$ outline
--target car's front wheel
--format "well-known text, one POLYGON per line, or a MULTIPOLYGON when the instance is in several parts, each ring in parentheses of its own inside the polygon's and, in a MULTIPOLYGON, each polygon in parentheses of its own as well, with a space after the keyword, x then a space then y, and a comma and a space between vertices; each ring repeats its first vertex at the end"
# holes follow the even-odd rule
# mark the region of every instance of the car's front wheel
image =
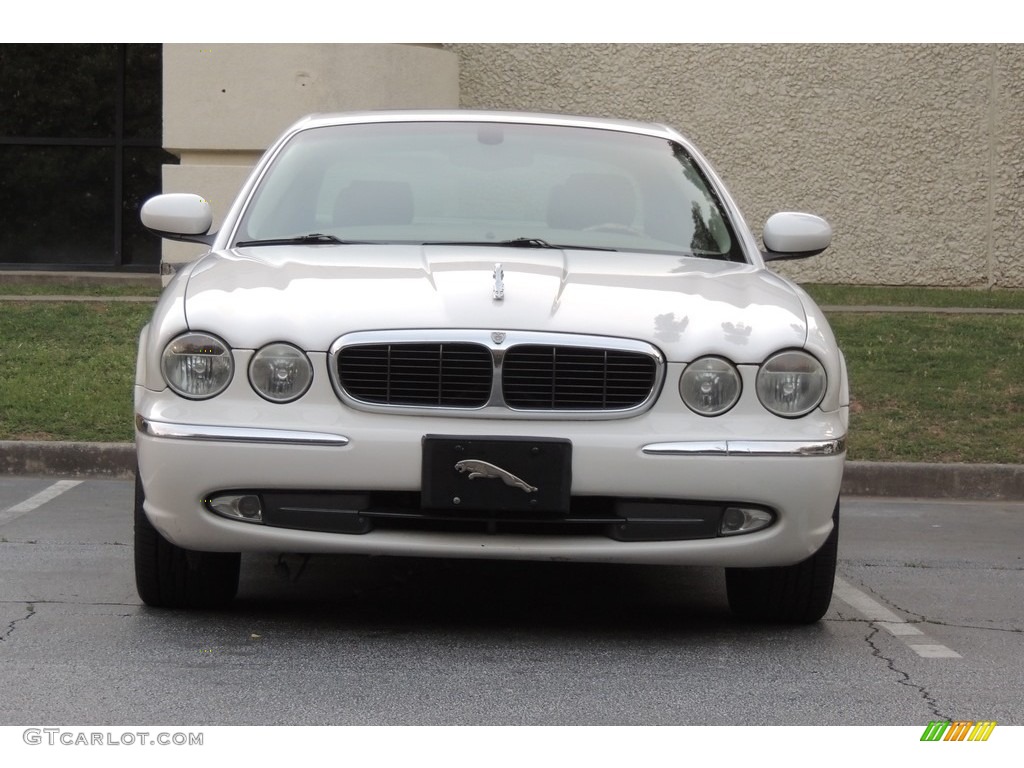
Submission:
POLYGON ((833 530, 820 549, 804 561, 791 566, 760 568, 731 568, 726 570, 726 582, 729 605, 733 612, 744 619, 767 622, 797 624, 815 623, 826 613, 831 601, 837 561, 839 520, 839 501, 837 500, 833 515, 833 530))
POLYGON ((237 593, 240 565, 240 554, 199 552, 178 547, 167 540, 152 526, 144 511, 144 488, 136 471, 134 521, 134 548, 136 583, 139 596, 149 606, 171 608, 210 608, 221 607, 231 602, 237 593))

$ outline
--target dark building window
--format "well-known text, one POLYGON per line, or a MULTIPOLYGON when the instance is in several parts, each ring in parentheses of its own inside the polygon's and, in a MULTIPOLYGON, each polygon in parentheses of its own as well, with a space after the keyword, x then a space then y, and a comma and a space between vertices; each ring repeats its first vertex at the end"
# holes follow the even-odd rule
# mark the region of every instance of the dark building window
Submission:
POLYGON ((177 158, 162 150, 162 49, 160 45, 124 44, 0 44, 0 267, 27 269, 111 269, 131 271, 157 271, 160 259, 160 241, 144 231, 137 217, 142 201, 161 190, 161 165, 178 163, 177 158))

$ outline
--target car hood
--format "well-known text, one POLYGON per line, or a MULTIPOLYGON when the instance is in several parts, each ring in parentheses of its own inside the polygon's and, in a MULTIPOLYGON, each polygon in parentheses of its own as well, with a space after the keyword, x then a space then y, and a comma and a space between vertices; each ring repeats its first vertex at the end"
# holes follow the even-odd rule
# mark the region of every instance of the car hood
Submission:
POLYGON ((208 254, 192 266, 186 290, 185 311, 189 328, 218 334, 234 348, 257 348, 272 341, 290 341, 310 351, 325 351, 343 333, 383 329, 460 328, 578 333, 645 340, 658 346, 670 361, 687 361, 704 354, 724 354, 738 363, 758 363, 780 348, 802 346, 807 336, 807 320, 799 293, 786 281, 764 269, 718 261, 659 254, 463 246, 376 245, 250 247, 208 254), (493 298, 495 266, 502 264, 504 299, 493 298))

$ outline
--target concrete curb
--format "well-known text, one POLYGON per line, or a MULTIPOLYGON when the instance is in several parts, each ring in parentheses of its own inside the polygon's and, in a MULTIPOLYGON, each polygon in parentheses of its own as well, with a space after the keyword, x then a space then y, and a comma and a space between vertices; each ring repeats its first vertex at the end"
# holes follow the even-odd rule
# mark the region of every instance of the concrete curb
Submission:
MULTIPOLYGON (((930 464, 887 462, 856 462, 847 462, 843 485, 843 495, 973 500, 980 501, 1024 501, 1024 465, 970 464, 930 464)), ((0 474, 61 476, 123 479, 132 477, 134 472, 134 443, 103 443, 24 441, 0 441, 0 474)))
POLYGON ((843 494, 854 496, 904 497, 988 501, 1024 501, 1024 466, 993 464, 939 464, 888 462, 847 462, 843 480, 843 494))
POLYGON ((82 286, 136 285, 159 288, 162 284, 161 274, 149 272, 99 272, 77 271, 15 270, 1 270, 0 275, 0 282, 10 284, 28 284, 35 285, 44 284, 82 286))
POLYGON ((133 443, 67 442, 46 441, 0 441, 0 474, 111 478, 129 478, 134 476, 135 456, 133 443))

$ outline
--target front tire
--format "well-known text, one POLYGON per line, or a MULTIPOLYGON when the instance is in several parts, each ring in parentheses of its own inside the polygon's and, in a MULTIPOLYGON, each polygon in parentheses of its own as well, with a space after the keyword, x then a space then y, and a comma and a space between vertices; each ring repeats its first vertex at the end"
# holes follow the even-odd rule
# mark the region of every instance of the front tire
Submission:
POLYGON ((791 566, 760 568, 730 568, 726 570, 726 582, 729 605, 734 613, 744 619, 761 622, 795 624, 809 624, 820 620, 827 610, 831 601, 837 562, 839 522, 839 501, 837 500, 833 515, 833 530, 817 552, 803 561, 791 566))
POLYGON ((136 471, 134 517, 134 548, 136 583, 139 596, 147 606, 169 608, 215 608, 225 606, 233 600, 237 592, 240 567, 240 554, 199 552, 178 547, 167 540, 152 526, 144 511, 144 492, 138 471, 136 471))

